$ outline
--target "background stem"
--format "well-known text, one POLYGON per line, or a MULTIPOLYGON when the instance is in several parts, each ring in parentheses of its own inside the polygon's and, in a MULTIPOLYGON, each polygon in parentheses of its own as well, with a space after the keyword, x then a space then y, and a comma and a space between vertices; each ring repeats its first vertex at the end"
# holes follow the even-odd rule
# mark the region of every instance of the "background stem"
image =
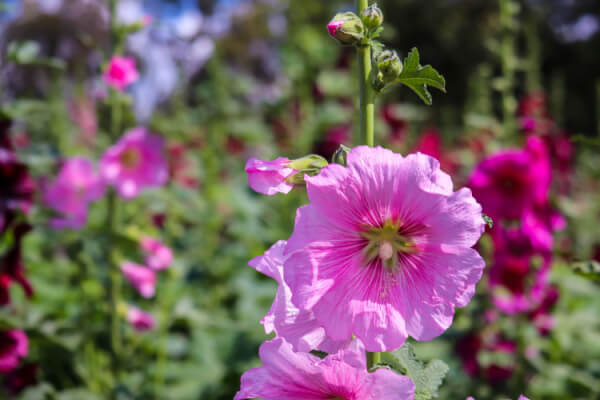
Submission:
MULTIPOLYGON (((372 68, 371 55, 371 46, 359 47, 358 52, 359 86, 360 84, 360 125, 361 139, 369 146, 374 146, 374 92, 370 83, 370 77, 372 68)), ((357 13, 360 14, 363 9, 368 7, 368 0, 357 0, 357 13)))

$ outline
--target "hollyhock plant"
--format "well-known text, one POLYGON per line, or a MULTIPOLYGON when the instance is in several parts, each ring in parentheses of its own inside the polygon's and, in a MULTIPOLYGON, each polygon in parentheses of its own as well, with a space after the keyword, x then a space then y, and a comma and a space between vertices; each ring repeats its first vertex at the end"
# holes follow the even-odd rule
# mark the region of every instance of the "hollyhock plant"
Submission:
POLYGON ((378 369, 370 374, 367 370, 365 353, 357 340, 346 349, 322 359, 307 353, 294 353, 290 344, 279 338, 261 344, 259 355, 264 365, 245 372, 241 379, 241 390, 235 395, 234 400, 241 400, 259 397, 265 400, 300 400, 337 399, 360 400, 413 400, 415 387, 410 378, 398 374, 388 369, 378 369))
POLYGON ((284 252, 286 241, 277 241, 264 255, 256 257, 249 261, 249 265, 258 271, 274 279, 279 284, 274 302, 269 312, 261 321, 267 334, 275 331, 278 337, 281 337, 291 344, 295 351, 307 352, 316 349, 330 353, 336 352, 349 341, 334 341, 327 337, 323 328, 318 322, 311 311, 300 310, 291 303, 292 292, 284 280, 283 264, 286 258, 284 252))
POLYGON ((135 58, 116 55, 115 54, 110 61, 104 73, 103 77, 106 84, 119 91, 122 91, 139 79, 139 74, 136 67, 136 62, 135 58))
POLYGON ((62 214, 63 216, 59 218, 53 218, 51 224, 54 228, 59 229, 65 228, 78 229, 82 228, 86 223, 88 211, 88 204, 98 199, 104 195, 105 185, 99 175, 95 170, 94 164, 89 160, 83 157, 74 157, 65 161, 55 180, 46 189, 44 193, 44 201, 49 207, 62 214))
POLYGON ((287 244, 285 252, 289 257, 284 264, 284 277, 292 292, 292 302, 300 309, 312 311, 329 336, 336 341, 348 340, 353 334, 364 343, 367 351, 388 351, 400 347, 409 335, 418 340, 429 340, 441 334, 451 325, 455 307, 464 307, 472 297, 485 265, 484 261, 472 247, 483 233, 485 224, 481 214, 481 207, 466 188, 453 192, 451 178, 439 169, 439 161, 419 153, 404 157, 385 149, 360 146, 352 150, 347 157, 348 167, 332 164, 324 167, 318 176, 305 178, 310 203, 298 209, 294 231, 287 244))
POLYGON ((514 341, 508 340, 497 334, 491 334, 471 333, 461 338, 456 345, 456 350, 462 362, 464 370, 469 376, 476 377, 481 376, 493 384, 497 384, 505 381, 512 376, 514 369, 514 363, 512 359, 516 353, 517 345, 514 341), (490 353, 504 354, 511 361, 504 365, 493 364, 487 365, 481 365, 478 356, 483 351, 490 353))
POLYGON ((127 313, 127 319, 128 323, 132 325, 135 330, 139 332, 143 332, 153 330, 155 326, 155 321, 154 317, 150 314, 143 311, 138 308, 134 307, 130 307, 127 313))
POLYGON ((146 265, 155 270, 162 270, 167 268, 171 265, 173 258, 173 254, 171 249, 158 240, 151 237, 147 236, 142 238, 140 242, 141 247, 146 255, 146 265))
POLYGON ((129 199, 136 197, 143 188, 158 187, 164 185, 168 178, 168 168, 166 160, 163 154, 164 150, 164 142, 161 137, 150 133, 143 127, 137 127, 125 133, 121 139, 104 153, 100 162, 101 173, 106 182, 114 186, 122 198, 129 199))
POLYGON ((39 365, 35 364, 26 364, 17 368, 6 374, 3 380, 4 385, 9 393, 15 395, 21 393, 24 389, 37 383, 37 376, 39 369, 39 365))
POLYGON ((252 158, 247 161, 245 169, 248 175, 248 182, 250 187, 256 192, 271 196, 277 193, 288 193, 293 189, 293 184, 285 180, 299 172, 289 166, 291 159, 280 157, 272 161, 265 161, 252 158))
MULTIPOLYGON (((519 400, 531 400, 526 397, 522 395, 520 395, 518 399, 519 400)), ((472 397, 469 397, 465 400, 476 400, 472 397)))
POLYGON ((28 355, 28 340, 26 334, 20 330, 7 330, 5 331, 0 331, 0 373, 5 374, 15 369, 19 365, 20 359, 28 355))
POLYGON ((17 283, 21 286, 28 297, 31 297, 34 293, 33 288, 25 275, 25 271, 22 254, 22 241, 24 237, 31 229, 31 225, 24 222, 19 222, 11 231, 13 238, 12 246, 0 257, 0 305, 5 305, 10 303, 10 293, 9 289, 12 282, 17 283))
POLYGON ((143 297, 148 298, 153 297, 155 293, 156 275, 153 270, 144 266, 127 261, 126 261, 121 264, 121 270, 127 279, 131 284, 143 297))

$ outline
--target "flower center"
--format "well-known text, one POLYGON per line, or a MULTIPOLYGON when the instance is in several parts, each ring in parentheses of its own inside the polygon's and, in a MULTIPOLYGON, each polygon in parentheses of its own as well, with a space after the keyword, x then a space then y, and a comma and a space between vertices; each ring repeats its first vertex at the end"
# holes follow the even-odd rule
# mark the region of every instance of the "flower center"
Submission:
POLYGON ((363 250, 364 260, 366 265, 378 258, 385 264, 392 268, 396 265, 399 254, 412 254, 417 252, 417 247, 413 240, 402 231, 403 223, 400 221, 395 221, 389 218, 379 227, 368 227, 366 231, 359 233, 363 237, 369 241, 363 250))
POLYGON ((120 161, 124 168, 129 169, 131 169, 135 167, 139 164, 140 158, 141 158, 139 153, 140 152, 135 149, 128 149, 124 151, 123 152, 120 157, 120 161))

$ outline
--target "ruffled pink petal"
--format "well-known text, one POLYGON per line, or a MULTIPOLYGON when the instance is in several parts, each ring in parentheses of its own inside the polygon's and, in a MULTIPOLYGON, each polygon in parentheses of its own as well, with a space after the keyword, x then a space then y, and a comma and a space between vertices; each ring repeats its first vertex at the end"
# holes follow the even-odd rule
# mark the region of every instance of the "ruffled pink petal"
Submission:
POLYGON ((292 168, 288 167, 289 159, 280 157, 272 161, 265 161, 252 158, 246 162, 245 170, 248 174, 248 182, 250 187, 257 192, 267 195, 273 195, 277 193, 289 193, 294 185, 286 181, 286 178, 298 172, 292 168))

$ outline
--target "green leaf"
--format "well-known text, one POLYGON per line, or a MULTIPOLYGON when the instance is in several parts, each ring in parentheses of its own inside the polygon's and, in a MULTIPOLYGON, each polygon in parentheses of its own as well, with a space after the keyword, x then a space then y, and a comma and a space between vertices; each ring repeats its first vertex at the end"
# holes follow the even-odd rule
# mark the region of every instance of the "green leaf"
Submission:
POLYGON ((596 281, 600 281, 600 263, 594 260, 579 262, 572 264, 572 268, 577 274, 582 276, 590 280, 596 281))
POLYGON ((437 397, 437 391, 449 369, 447 365, 441 360, 433 360, 425 365, 421 361, 417 360, 412 347, 410 343, 406 343, 403 347, 392 352, 382 354, 383 361, 402 373, 410 377, 413 381, 416 387, 414 400, 428 400, 437 397))
POLYGON ((395 81, 409 87, 428 105, 432 105, 432 97, 427 86, 431 86, 445 92, 445 78, 440 74, 430 65, 421 66, 419 53, 417 49, 413 48, 404 60, 403 70, 397 80, 395 81))

